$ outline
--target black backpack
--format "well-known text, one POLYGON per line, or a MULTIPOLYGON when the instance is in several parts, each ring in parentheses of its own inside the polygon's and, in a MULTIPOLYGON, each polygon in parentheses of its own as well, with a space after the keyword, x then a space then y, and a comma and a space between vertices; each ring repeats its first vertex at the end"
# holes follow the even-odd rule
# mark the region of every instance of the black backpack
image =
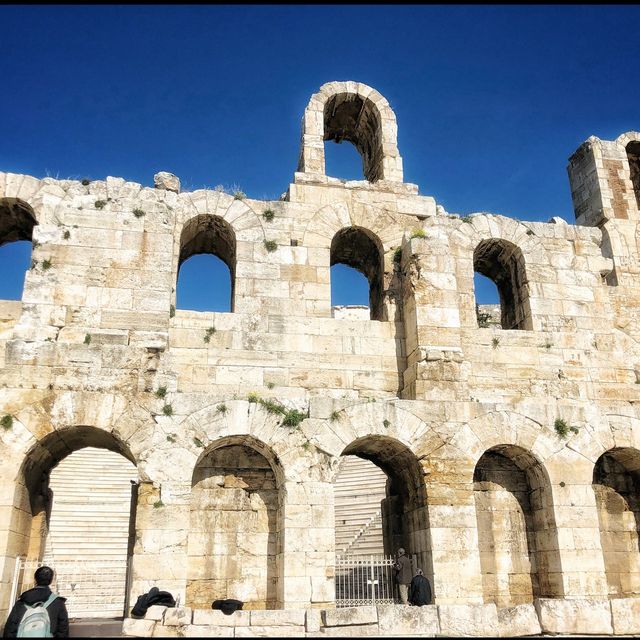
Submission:
POLYGON ((152 587, 149 592, 138 597, 136 603, 130 612, 133 617, 144 617, 149 607, 153 605, 158 605, 170 607, 175 607, 176 603, 171 593, 167 591, 161 591, 156 587, 152 587))

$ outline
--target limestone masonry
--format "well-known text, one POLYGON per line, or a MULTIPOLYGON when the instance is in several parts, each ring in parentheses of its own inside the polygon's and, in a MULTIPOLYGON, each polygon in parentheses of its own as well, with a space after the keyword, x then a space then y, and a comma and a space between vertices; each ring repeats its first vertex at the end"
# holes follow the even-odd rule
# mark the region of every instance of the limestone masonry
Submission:
POLYGON ((22 301, 0 302, 0 612, 7 617, 18 559, 43 560, 51 510, 49 474, 69 453, 88 447, 112 450, 136 466, 138 483, 132 509, 128 604, 155 585, 180 597, 179 609, 152 609, 144 620, 124 620, 131 635, 316 635, 417 634, 640 633, 640 258, 639 253, 640 133, 629 132, 610 142, 591 137, 570 157, 568 170, 577 221, 523 222, 488 213, 454 216, 404 179, 395 116, 384 97, 361 82, 329 82, 312 96, 304 113, 299 165, 288 190, 279 201, 259 201, 218 190, 181 191, 177 177, 157 173, 153 189, 118 178, 82 182, 0 173, 0 241, 33 240, 33 264, 26 274, 22 301), (421 609, 397 605, 336 608, 334 484, 342 455, 371 459, 388 477, 381 513, 385 554, 404 546, 431 581, 435 604, 421 609), (232 309, 227 313, 176 310, 177 272, 184 261, 200 252, 217 255, 231 269, 232 309), (337 262, 355 267, 367 277, 371 291, 369 309, 331 309, 330 267, 337 262), (362 156, 365 181, 345 181, 325 175, 324 143, 351 141, 362 156), (474 271, 495 281, 501 298, 497 316, 475 308, 474 271), (215 598, 243 599, 244 611, 225 617, 210 607, 215 598))

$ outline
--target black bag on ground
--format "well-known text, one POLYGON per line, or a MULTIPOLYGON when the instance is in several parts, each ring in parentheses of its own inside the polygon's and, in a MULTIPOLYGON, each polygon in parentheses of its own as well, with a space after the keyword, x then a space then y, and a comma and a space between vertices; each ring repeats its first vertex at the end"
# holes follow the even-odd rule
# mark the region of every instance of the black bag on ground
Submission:
POLYGON ((241 610, 243 606, 243 602, 235 599, 219 599, 212 602, 211 608, 215 610, 220 610, 226 615, 230 615, 237 610, 241 610))
POLYGON ((131 611, 131 615, 134 617, 143 617, 146 613, 149 607, 153 605, 159 605, 169 607, 175 607, 175 600, 170 592, 166 591, 161 591, 156 587, 152 587, 147 594, 140 595, 131 611))

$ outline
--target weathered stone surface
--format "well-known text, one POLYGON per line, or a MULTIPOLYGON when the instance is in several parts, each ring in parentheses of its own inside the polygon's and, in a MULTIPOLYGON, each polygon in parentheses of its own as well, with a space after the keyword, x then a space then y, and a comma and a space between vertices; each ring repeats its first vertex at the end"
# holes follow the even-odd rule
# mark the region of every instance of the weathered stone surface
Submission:
POLYGON ((321 634, 322 636, 333 637, 365 637, 378 636, 380 633, 379 628, 377 624, 365 624, 363 625, 333 627, 326 627, 322 629, 321 634))
POLYGON ((177 626, 190 625, 192 622, 192 609, 188 607, 179 607, 175 608, 168 608, 164 614, 163 625, 166 626, 177 626))
POLYGON ((167 606, 153 605, 147 609, 144 618, 148 620, 162 621, 164 617, 164 614, 167 609, 167 606))
POLYGON ((443 635, 452 636, 479 636, 483 635, 494 636, 499 636, 499 627, 497 610, 494 604, 458 605, 444 605, 438 605, 438 610, 440 625, 440 631, 443 635))
POLYGON ((221 610, 201 609, 195 609, 193 613, 193 625, 209 625, 231 627, 249 626, 250 622, 250 616, 252 612, 239 610, 229 615, 224 614, 221 610))
POLYGON ((291 625, 299 627, 305 625, 305 610, 254 610, 250 612, 250 626, 287 626, 291 625))
POLYGON ((143 637, 151 637, 157 623, 153 620, 128 618, 123 619, 122 633, 124 636, 143 637))
POLYGON ((582 599, 578 600, 540 599, 534 600, 542 632, 555 634, 560 633, 591 635, 605 635, 613 633, 611 608, 608 600, 582 599))
POLYGON ((505 637, 540 635, 541 629, 536 610, 533 604, 523 604, 512 607, 497 609, 500 636, 505 637))
POLYGON ((378 605, 378 619, 379 631, 381 635, 411 635, 418 632, 425 635, 439 635, 440 628, 437 605, 414 606, 396 605, 378 605))
POLYGON ((225 626, 201 625, 194 625, 196 624, 185 627, 184 633, 184 637, 192 637, 196 638, 201 637, 235 637, 235 630, 233 627, 225 626))
POLYGON ((180 181, 178 177, 171 173, 167 172, 160 172, 154 175, 154 184, 155 188, 168 190, 176 193, 180 193, 180 181))
POLYGON ((322 611, 322 619, 323 625, 328 627, 354 625, 363 625, 371 623, 377 623, 378 619, 378 614, 375 606, 362 606, 360 607, 349 607, 322 611))
POLYGON ((303 626, 287 625, 279 626, 268 626, 252 625, 249 627, 237 627, 235 630, 235 637, 304 637, 305 631, 305 627, 303 626))
POLYGON ((619 635, 640 635, 640 598, 617 598, 610 600, 613 630, 614 634, 619 635))

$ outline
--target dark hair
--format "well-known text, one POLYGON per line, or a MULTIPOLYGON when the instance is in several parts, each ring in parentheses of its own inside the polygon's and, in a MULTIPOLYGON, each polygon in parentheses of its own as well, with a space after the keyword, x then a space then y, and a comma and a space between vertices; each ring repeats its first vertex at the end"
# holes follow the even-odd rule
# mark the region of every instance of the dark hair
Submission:
POLYGON ((37 586, 49 586, 53 580, 54 572, 50 567, 46 566, 41 566, 35 571, 34 578, 37 586))

